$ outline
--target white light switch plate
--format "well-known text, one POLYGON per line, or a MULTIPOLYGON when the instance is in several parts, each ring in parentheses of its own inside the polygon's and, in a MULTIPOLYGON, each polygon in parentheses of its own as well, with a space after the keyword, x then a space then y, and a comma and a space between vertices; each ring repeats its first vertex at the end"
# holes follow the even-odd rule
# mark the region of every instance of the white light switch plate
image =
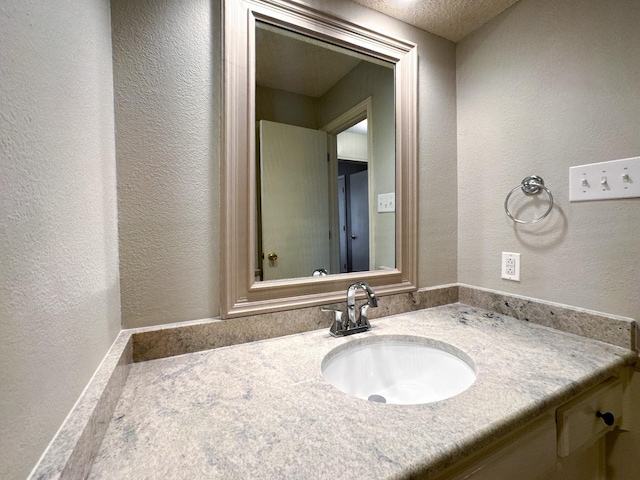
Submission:
POLYGON ((640 197, 640 156, 630 158, 570 167, 570 202, 579 201, 612 199, 640 197))
POLYGON ((382 194, 378 194, 378 212, 395 212, 395 194, 393 191, 392 193, 382 194))

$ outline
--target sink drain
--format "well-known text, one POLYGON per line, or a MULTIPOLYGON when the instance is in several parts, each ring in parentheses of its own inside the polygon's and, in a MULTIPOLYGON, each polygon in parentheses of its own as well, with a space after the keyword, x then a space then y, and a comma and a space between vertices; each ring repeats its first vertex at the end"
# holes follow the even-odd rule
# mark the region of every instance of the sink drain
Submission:
POLYGON ((381 403, 386 403, 386 398, 381 395, 375 394, 373 394, 369 396, 367 400, 369 401, 381 403))

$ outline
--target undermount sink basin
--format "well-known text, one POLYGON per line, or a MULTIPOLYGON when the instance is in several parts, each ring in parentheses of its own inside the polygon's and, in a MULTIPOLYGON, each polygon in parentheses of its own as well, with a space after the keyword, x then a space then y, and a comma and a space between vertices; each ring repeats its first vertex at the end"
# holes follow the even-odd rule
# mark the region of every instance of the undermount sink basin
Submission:
POLYGON ((419 404, 435 402, 455 396, 470 387, 476 379, 475 364, 465 353, 453 346, 446 343, 423 337, 393 335, 389 336, 369 337, 352 341, 335 348, 326 355, 322 362, 321 368, 324 379, 341 391, 351 396, 376 402, 394 404, 419 404))

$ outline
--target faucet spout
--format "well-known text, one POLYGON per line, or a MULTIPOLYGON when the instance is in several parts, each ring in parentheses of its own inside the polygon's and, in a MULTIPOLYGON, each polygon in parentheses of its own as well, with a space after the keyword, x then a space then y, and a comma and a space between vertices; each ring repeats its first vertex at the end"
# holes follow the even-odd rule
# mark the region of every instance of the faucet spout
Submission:
POLYGON ((369 327, 370 325, 367 319, 367 311, 369 307, 377 307, 377 298, 373 289, 364 281, 354 283, 350 286, 347 292, 347 310, 349 323, 355 327, 365 326, 369 327), (360 315, 356 320, 355 307, 355 303, 356 293, 358 289, 363 289, 367 297, 367 302, 360 307, 360 315))

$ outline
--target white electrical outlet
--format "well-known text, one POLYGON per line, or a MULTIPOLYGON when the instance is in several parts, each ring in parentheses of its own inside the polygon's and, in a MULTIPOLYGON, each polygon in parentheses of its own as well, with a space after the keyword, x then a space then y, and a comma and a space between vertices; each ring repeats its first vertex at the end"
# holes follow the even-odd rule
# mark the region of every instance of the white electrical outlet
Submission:
POLYGON ((502 273, 501 278, 514 281, 520 281, 520 253, 502 252, 502 267, 501 269, 502 273))

